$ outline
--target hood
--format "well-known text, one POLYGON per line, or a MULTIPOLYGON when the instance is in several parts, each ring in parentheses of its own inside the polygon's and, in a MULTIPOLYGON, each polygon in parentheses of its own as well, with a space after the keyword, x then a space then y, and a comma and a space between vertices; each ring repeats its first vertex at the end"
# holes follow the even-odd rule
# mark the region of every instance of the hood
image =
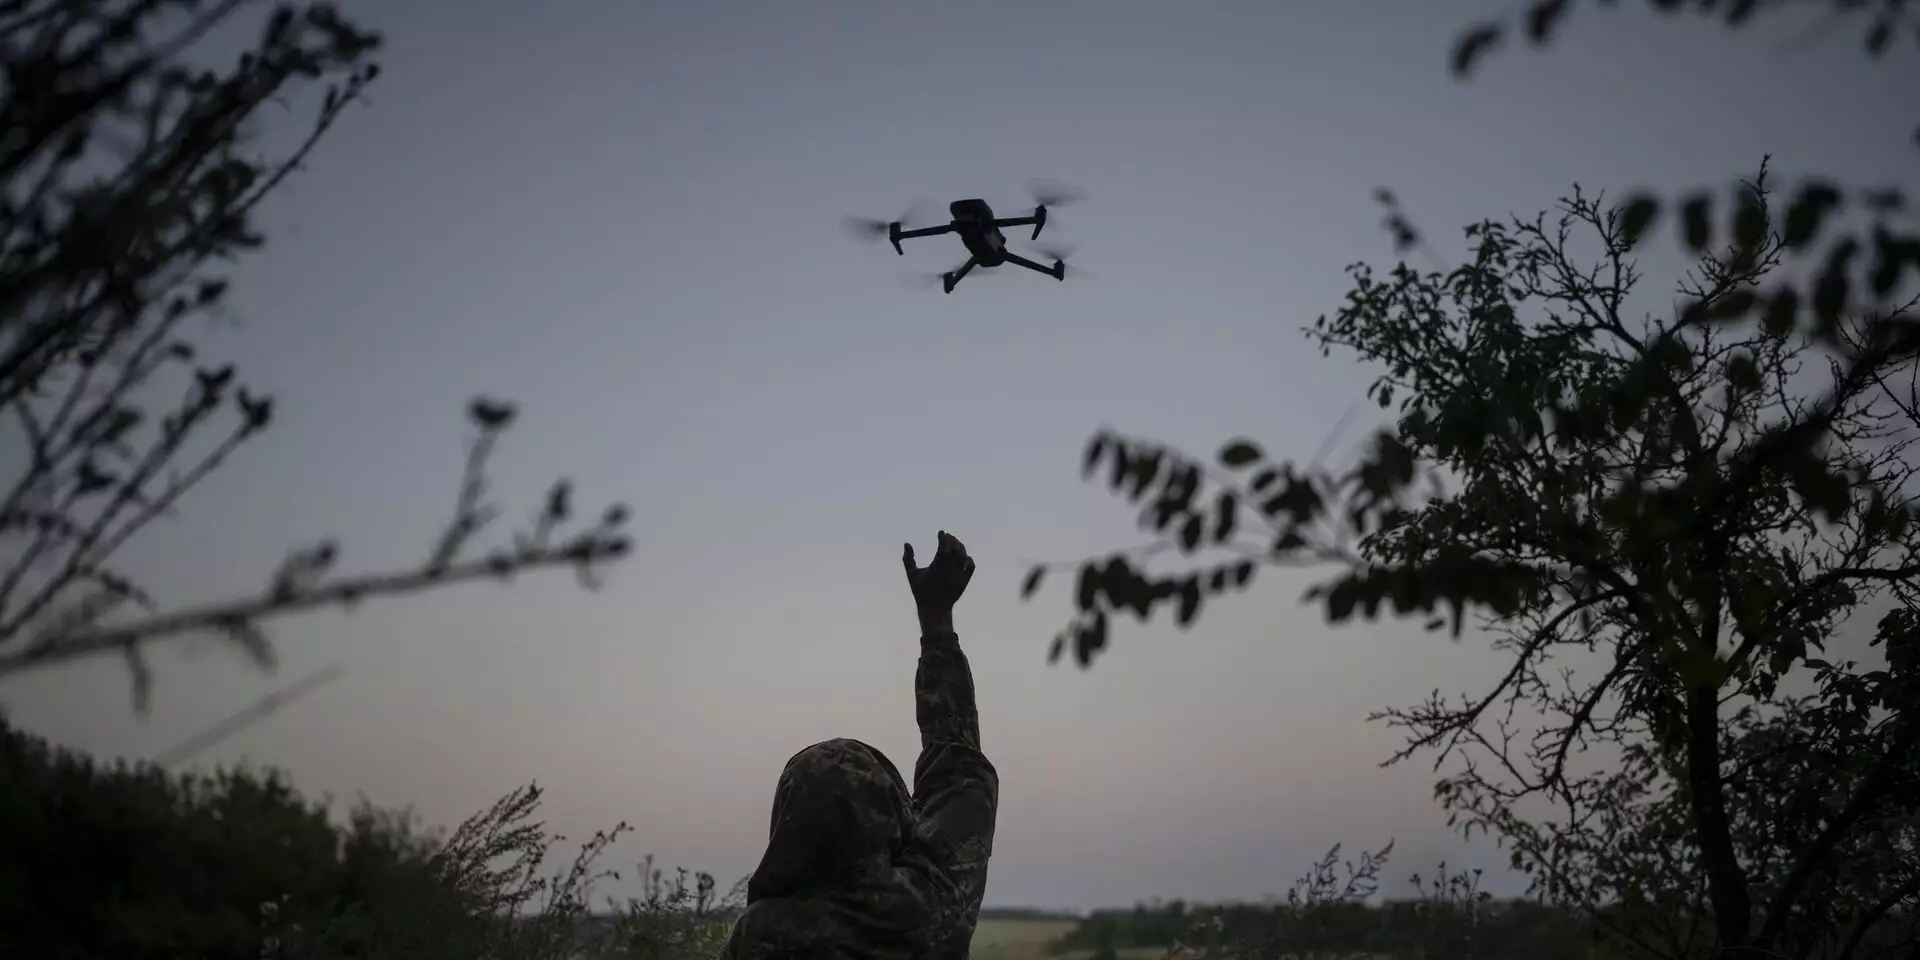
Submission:
POLYGON ((748 883, 748 904, 767 898, 823 893, 869 880, 888 870, 909 840, 915 818, 908 786, 895 766, 878 749, 857 740, 837 739, 814 744, 793 756, 784 767, 775 792, 767 850, 748 883))
MULTIPOLYGON (((923 884, 911 882, 919 856, 911 842, 916 819, 908 785, 892 762, 876 748, 857 740, 837 739, 815 744, 794 755, 783 768, 775 794, 767 850, 748 883, 747 908, 735 933, 744 940, 811 954, 804 946, 831 944, 836 955, 860 957, 911 957, 923 952, 935 910, 923 884)), ((743 941, 742 958, 761 952, 743 941)))

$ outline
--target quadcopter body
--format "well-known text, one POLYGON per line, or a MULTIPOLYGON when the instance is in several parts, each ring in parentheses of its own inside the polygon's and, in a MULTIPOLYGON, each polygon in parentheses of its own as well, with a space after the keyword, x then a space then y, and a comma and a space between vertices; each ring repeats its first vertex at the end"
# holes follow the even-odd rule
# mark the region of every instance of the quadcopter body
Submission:
MULTIPOLYGON (((940 275, 944 291, 950 294, 958 283, 976 268, 994 268, 1010 263, 1063 281, 1066 273, 1065 253, 1047 252, 1053 260, 1050 266, 1008 250, 1004 229, 1025 226, 1033 227, 1029 240, 1037 240, 1048 219, 1049 199, 1042 196, 1030 216, 998 219, 987 201, 977 198, 957 200, 949 204, 950 222, 943 225, 913 229, 904 228, 902 222, 854 221, 859 229, 875 234, 883 232, 898 254, 904 255, 903 240, 951 234, 958 236, 970 256, 963 264, 940 275)), ((1059 195, 1052 198, 1052 206, 1067 202, 1069 196, 1059 195)))

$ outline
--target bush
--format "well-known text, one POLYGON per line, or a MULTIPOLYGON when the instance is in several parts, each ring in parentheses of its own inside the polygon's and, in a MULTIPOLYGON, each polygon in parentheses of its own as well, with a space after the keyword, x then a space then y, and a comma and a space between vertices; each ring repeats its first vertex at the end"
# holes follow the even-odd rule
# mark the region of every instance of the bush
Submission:
POLYGON ((684 960, 716 956, 744 887, 720 894, 713 876, 678 871, 669 878, 648 859, 641 867, 642 894, 595 916, 590 909, 594 885, 619 874, 596 865, 626 825, 593 835, 558 869, 549 868, 562 841, 534 818, 543 794, 535 784, 519 788, 443 837, 421 828, 412 815, 359 801, 338 824, 328 816, 328 805, 301 797, 278 771, 241 768, 206 774, 173 774, 151 764, 105 764, 19 731, 0 719, 0 956, 74 960, 110 957, 119 960, 333 960, 343 958, 552 960, 638 958, 684 960))

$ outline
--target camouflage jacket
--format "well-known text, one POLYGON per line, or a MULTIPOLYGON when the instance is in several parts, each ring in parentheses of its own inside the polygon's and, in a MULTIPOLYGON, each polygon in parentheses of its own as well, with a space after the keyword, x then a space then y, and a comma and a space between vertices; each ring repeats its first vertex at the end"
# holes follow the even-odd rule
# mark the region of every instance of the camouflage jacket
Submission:
POLYGON ((982 751, 971 670, 954 634, 923 636, 914 688, 921 746, 911 791, 895 766, 877 749, 855 740, 830 740, 805 748, 787 762, 776 789, 767 851, 749 882, 748 905, 730 933, 722 960, 965 960, 983 895, 997 809, 998 774, 982 751))

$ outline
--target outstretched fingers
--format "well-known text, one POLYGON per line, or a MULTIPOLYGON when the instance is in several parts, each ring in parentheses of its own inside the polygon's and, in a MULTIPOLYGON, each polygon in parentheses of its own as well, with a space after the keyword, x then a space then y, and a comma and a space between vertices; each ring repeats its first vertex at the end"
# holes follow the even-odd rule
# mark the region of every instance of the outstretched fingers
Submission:
MULTIPOLYGON (((961 540, 943 530, 938 532, 936 554, 928 569, 940 571, 937 576, 952 586, 956 597, 965 589, 975 570, 975 564, 961 540)), ((920 589, 922 569, 916 563, 913 547, 910 542, 903 545, 903 565, 910 584, 916 590, 916 597, 920 589)))
POLYGON ((956 537, 942 530, 939 534, 940 553, 945 562, 945 566, 950 572, 955 588, 955 598, 964 591, 974 572, 975 564, 962 542, 956 537))

